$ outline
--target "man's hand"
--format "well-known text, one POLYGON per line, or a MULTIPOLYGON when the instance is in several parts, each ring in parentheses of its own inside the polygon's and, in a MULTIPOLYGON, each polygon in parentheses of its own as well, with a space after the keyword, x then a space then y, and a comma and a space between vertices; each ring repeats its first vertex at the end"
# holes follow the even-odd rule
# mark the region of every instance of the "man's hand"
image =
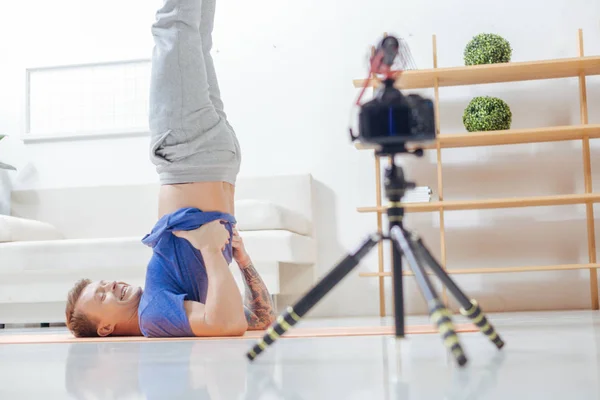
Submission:
POLYGON ((178 237, 186 239, 197 249, 201 251, 223 251, 225 247, 230 241, 230 233, 223 224, 221 220, 215 220, 200 227, 194 230, 186 231, 173 231, 173 234, 178 237))
POLYGON ((242 239, 239 234, 238 230, 234 227, 233 232, 232 242, 233 254, 234 259, 238 265, 242 268, 246 267, 247 265, 251 263, 249 256, 246 250, 242 239))

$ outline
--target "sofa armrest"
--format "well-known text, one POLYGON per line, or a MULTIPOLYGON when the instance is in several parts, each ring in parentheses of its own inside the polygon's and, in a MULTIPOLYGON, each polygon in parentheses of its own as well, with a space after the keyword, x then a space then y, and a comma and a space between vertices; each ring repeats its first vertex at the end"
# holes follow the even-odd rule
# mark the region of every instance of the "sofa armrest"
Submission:
POLYGON ((51 224, 39 221, 16 217, 12 216, 0 215, 0 242, 34 241, 51 240, 57 240, 64 239, 64 235, 55 227, 51 224))

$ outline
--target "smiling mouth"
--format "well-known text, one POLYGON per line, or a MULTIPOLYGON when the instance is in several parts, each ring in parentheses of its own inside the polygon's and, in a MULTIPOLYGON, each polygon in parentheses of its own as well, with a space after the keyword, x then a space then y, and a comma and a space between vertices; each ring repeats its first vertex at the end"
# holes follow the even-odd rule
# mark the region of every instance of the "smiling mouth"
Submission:
POLYGON ((120 300, 122 301, 124 298, 128 287, 127 286, 123 286, 121 295, 120 300))

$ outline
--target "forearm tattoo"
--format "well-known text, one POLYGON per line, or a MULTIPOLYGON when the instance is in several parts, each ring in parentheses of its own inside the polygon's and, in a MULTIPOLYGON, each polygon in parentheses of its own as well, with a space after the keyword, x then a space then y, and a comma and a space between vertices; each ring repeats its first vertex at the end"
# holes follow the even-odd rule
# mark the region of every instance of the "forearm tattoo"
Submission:
POLYGON ((272 301, 271 296, 262 279, 251 262, 249 265, 241 269, 245 282, 245 312, 249 329, 265 329, 269 327, 275 319, 276 315, 272 301))

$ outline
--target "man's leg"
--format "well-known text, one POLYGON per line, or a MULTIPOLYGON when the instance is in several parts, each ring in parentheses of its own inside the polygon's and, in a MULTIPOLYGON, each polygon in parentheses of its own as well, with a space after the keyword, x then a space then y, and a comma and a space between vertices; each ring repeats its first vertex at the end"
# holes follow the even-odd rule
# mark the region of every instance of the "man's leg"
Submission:
MULTIPOLYGON (((232 130, 211 101, 211 91, 219 104, 218 86, 211 87, 209 79, 217 75, 207 71, 201 31, 203 0, 164 0, 163 7, 156 13, 156 20, 152 27, 155 44, 152 63, 150 103, 151 159, 156 166, 162 184, 173 184, 206 181, 223 181, 233 184, 239 169, 239 146, 232 130)), ((214 8, 214 0, 204 0, 210 3, 203 8, 214 8)), ((208 34, 212 28, 211 17, 206 17, 210 23, 208 34)))
POLYGON ((207 128, 215 125, 220 121, 210 100, 208 79, 205 63, 200 28, 202 0, 163 0, 163 6, 156 14, 156 22, 151 26, 155 45, 153 51, 150 96, 150 127, 153 132, 165 132, 169 130, 193 130, 200 126, 207 128))
POLYGON ((214 22, 216 7, 216 0, 203 0, 202 5, 202 13, 200 26, 200 30, 205 67, 209 88, 209 94, 210 100, 214 107, 216 112, 224 119, 226 120, 226 115, 224 111, 224 106, 221 95, 217 77, 211 52, 213 44, 212 35, 214 27, 214 22))
MULTIPOLYGON (((210 100, 214 107, 216 112, 224 119, 231 130, 237 150, 240 163, 241 161, 241 150, 234 130, 227 119, 227 116, 224 110, 224 105, 222 100, 218 81, 211 52, 213 44, 212 34, 214 27, 214 22, 216 7, 216 0, 204 0, 202 4, 202 15, 201 19, 200 30, 202 41, 206 72, 209 85, 209 90, 210 100)), ((229 197, 230 209, 235 216, 235 186, 231 185, 227 185, 225 189, 229 197)))

